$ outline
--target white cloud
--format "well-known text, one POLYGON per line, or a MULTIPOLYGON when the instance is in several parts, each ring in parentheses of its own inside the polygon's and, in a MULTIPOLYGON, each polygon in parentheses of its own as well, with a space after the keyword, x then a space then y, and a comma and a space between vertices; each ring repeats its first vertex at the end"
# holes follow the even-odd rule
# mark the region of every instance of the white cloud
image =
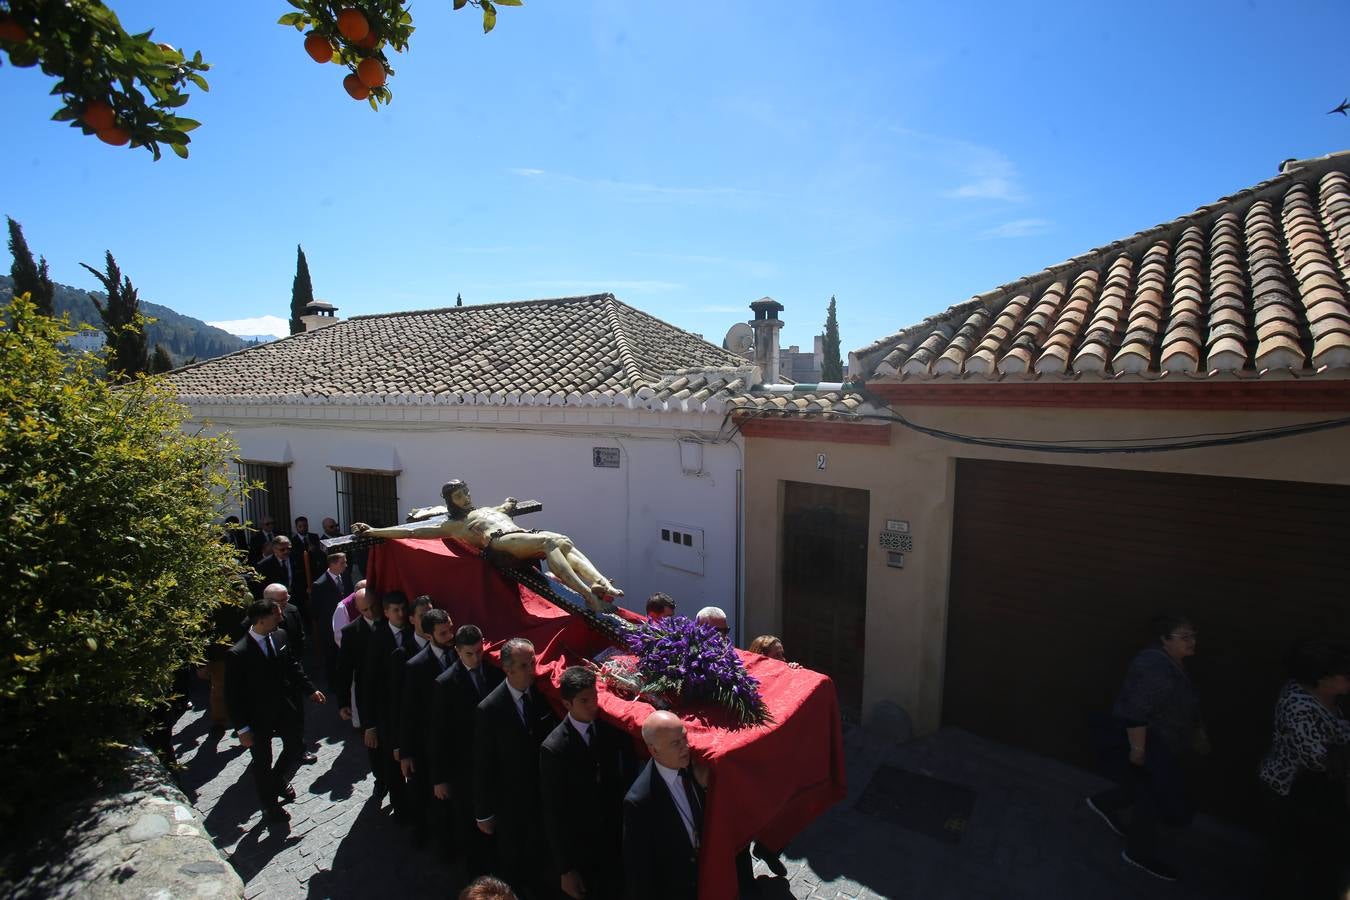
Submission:
POLYGON ((208 322, 207 324, 237 336, 273 335, 278 336, 285 336, 289 334, 289 321, 273 315, 266 315, 258 317, 232 320, 208 322))
POLYGON ((1016 202, 1025 200, 1026 196, 1016 164, 1000 150, 963 139, 931 134, 895 126, 892 130, 903 142, 901 151, 929 167, 939 179, 957 181, 957 186, 943 192, 943 196, 953 199, 1016 202))
POLYGON ((1049 220, 1034 218, 1026 218, 1007 222, 982 232, 980 236, 986 238, 1018 238, 1034 236, 1043 234, 1050 230, 1052 224, 1049 220))

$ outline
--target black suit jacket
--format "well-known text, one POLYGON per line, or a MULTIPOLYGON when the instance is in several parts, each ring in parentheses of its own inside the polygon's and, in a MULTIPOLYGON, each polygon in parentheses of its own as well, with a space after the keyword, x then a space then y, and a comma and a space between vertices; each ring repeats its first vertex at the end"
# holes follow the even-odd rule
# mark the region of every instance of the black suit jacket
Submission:
POLYGON ((284 631, 278 629, 271 633, 277 656, 269 658, 248 633, 227 651, 225 659, 225 690, 227 707, 235 729, 250 728, 261 738, 267 738, 300 717, 302 697, 313 693, 315 689, 289 645, 284 631))
POLYGON ((262 557, 268 544, 276 536, 277 532, 250 531, 249 544, 249 558, 250 562, 256 564, 262 557))
POLYGON ((323 551, 317 535, 312 532, 307 532, 303 539, 298 533, 291 534, 292 548, 292 561, 295 568, 295 592, 307 601, 311 583, 327 570, 326 555, 323 551), (306 575, 306 557, 309 562, 309 576, 306 575))
MULTIPOLYGON (((384 691, 377 714, 386 727, 380 740, 388 740, 390 750, 400 749, 401 742, 402 714, 407 662, 418 653, 414 639, 412 650, 396 647, 385 662, 384 691)), ((409 631, 414 632, 413 627, 409 625, 409 631)))
POLYGON ((539 820, 539 746, 558 723, 547 702, 534 687, 530 688, 531 722, 523 722, 507 684, 504 680, 477 706, 474 739, 474 810, 477 819, 495 818, 494 832, 499 850, 509 865, 543 855, 542 830, 539 820))
POLYGON ((690 841, 679 811, 653 761, 649 761, 625 797, 623 807, 623 862, 626 897, 630 900, 694 900, 697 895, 698 854, 690 841))
POLYGON ((454 664, 436 679, 433 690, 429 743, 430 776, 432 784, 449 783, 455 800, 471 806, 470 796, 473 776, 474 731, 477 705, 505 679, 501 669, 479 662, 485 693, 479 694, 468 671, 458 659, 454 664))
POLYGON ((360 617, 343 627, 341 634, 342 638, 338 656, 336 691, 337 695, 335 700, 339 708, 350 706, 352 699, 352 690, 355 685, 358 708, 363 727, 366 727, 365 712, 360 699, 366 690, 367 664, 370 645, 374 630, 364 617, 360 617))
POLYGON ((623 800, 635 772, 635 759, 630 738, 604 721, 596 720, 589 747, 570 721, 564 719, 549 735, 540 747, 539 761, 542 820, 555 875, 561 875, 573 870, 586 871, 612 867, 620 854, 623 800))
MULTIPOLYGON (((412 757, 419 765, 426 762, 428 731, 427 723, 430 718, 430 702, 435 679, 444 671, 433 652, 432 646, 430 643, 408 661, 404 666, 402 691, 399 714, 399 738, 397 746, 400 751, 400 759, 412 757)), ((446 649, 447 670, 453 659, 453 650, 446 649)))
MULTIPOLYGON (((335 585, 325 569, 323 574, 317 577, 310 587, 310 612, 317 630, 330 634, 330 623, 338 603, 352 592, 351 582, 345 571, 340 578, 342 586, 335 585)), ((334 646, 331 636, 328 640, 330 646, 334 646)))
POLYGON ((294 582, 302 579, 295 576, 295 566, 292 560, 289 572, 286 564, 276 557, 270 555, 254 565, 259 574, 260 583, 256 594, 261 597, 262 589, 273 582, 285 585, 293 598, 296 594, 294 582))
MULTIPOLYGON (((367 655, 362 682, 363 687, 358 689, 357 701, 360 708, 363 726, 380 728, 380 746, 393 749, 392 724, 387 718, 387 705, 391 665, 397 645, 394 630, 387 619, 378 619, 375 624, 367 646, 367 655)), ((413 627, 405 623, 407 641, 413 642, 413 627)))

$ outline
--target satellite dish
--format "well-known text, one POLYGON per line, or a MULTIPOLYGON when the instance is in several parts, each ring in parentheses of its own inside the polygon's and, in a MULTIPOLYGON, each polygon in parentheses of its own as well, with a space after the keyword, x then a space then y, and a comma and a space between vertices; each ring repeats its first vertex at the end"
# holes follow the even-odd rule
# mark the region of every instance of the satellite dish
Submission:
POLYGON ((733 353, 742 354, 750 352, 753 347, 754 340, 753 331, 749 325, 742 321, 733 325, 727 333, 722 344, 723 348, 733 353))

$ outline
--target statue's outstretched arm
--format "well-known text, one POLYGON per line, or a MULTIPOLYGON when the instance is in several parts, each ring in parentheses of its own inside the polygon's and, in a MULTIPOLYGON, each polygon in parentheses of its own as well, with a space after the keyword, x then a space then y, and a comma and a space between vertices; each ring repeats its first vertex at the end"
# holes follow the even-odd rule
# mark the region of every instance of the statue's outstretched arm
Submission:
POLYGON ((415 538, 462 537, 465 532, 465 526, 460 522, 452 520, 435 523, 417 524, 372 528, 362 523, 353 523, 353 534, 373 538, 415 538))
POLYGON ((507 515, 511 515, 515 514, 519 507, 519 501, 513 497, 508 497, 500 504, 495 508, 507 515))

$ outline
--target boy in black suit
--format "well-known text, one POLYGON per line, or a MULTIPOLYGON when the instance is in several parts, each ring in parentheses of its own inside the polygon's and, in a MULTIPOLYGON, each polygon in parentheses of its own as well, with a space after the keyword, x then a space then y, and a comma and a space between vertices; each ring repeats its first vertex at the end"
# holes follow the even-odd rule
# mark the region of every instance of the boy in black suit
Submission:
POLYGON ((249 632, 227 652, 225 682, 227 705, 241 743, 252 753, 250 767, 263 813, 268 821, 283 821, 290 818, 278 801, 295 799, 295 791, 288 783, 302 755, 302 722, 299 703, 301 694, 307 694, 313 702, 324 703, 324 695, 313 687, 287 643, 284 631, 278 631, 279 611, 271 600, 258 600, 249 607, 249 632), (273 766, 272 739, 275 735, 282 738, 283 750, 273 766))
POLYGON ((567 897, 595 900, 619 900, 622 883, 618 864, 621 848, 623 799, 632 781, 635 759, 629 737, 598 718, 598 700, 595 672, 581 666, 568 667, 561 676, 560 694, 568 715, 541 744, 539 760, 542 818, 554 876, 567 897))
POLYGON ((548 896, 550 880, 542 877, 547 868, 539 810, 539 746, 559 722, 535 687, 535 652, 531 641, 515 637, 504 644, 499 659, 506 679, 477 706, 474 736, 474 800, 476 823, 481 833, 494 835, 500 876, 517 888, 543 887, 538 896, 548 896))
POLYGON ((491 842, 475 827, 473 803, 473 751, 475 712, 479 703, 504 680, 501 669, 483 664, 483 635, 478 627, 470 624, 459 627, 453 640, 457 661, 437 678, 433 688, 429 756, 434 803, 448 807, 445 818, 450 832, 450 839, 464 855, 469 877, 485 874, 491 868, 491 842))
POLYGON ((395 743, 388 705, 391 673, 396 654, 400 665, 408 658, 407 651, 415 647, 413 628, 406 621, 407 599, 404 593, 395 591, 384 595, 382 604, 384 616, 374 623, 368 646, 363 678, 358 682, 357 703, 361 716, 365 740, 372 753, 372 768, 378 785, 383 783, 396 813, 402 808, 404 783, 392 754, 395 743))

